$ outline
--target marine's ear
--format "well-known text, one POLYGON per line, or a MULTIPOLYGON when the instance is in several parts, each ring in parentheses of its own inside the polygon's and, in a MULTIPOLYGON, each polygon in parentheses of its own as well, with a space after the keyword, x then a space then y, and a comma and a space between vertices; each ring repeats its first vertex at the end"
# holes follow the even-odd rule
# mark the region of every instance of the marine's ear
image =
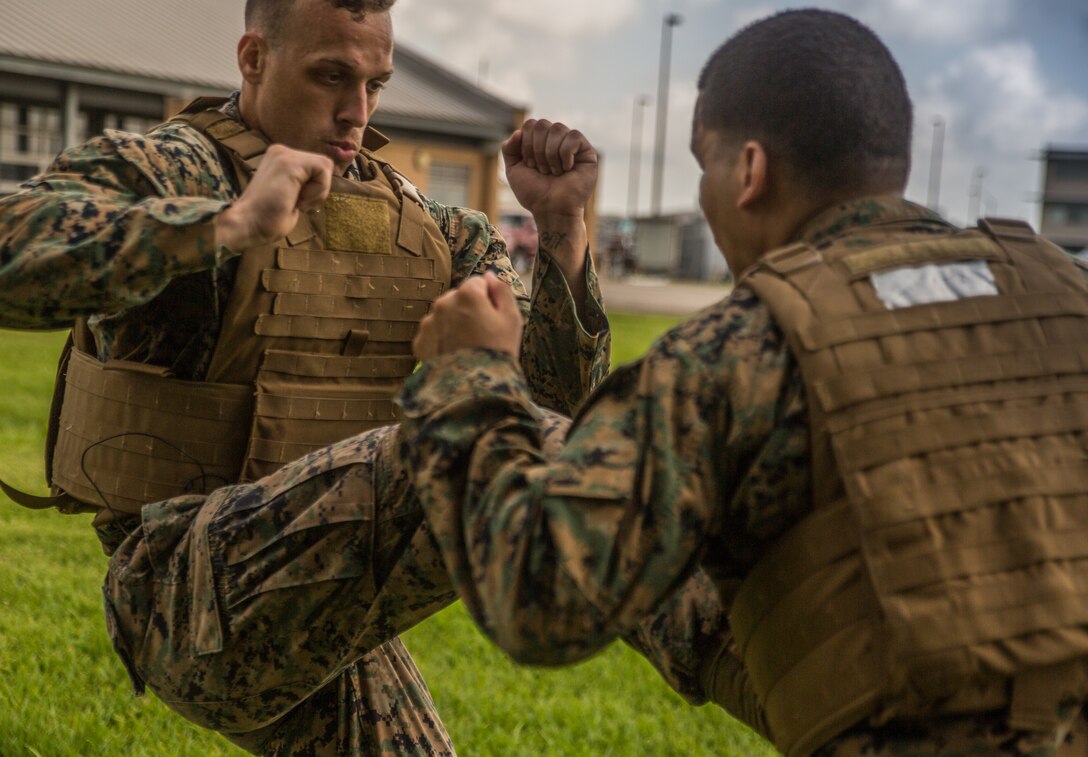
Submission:
POLYGON ((761 143, 755 140, 747 140, 741 148, 734 164, 734 179, 739 190, 736 196, 736 205, 739 210, 749 208, 767 196, 770 190, 769 160, 766 150, 761 143))
POLYGON ((237 51, 238 66, 244 80, 252 84, 259 83, 266 65, 266 60, 268 52, 268 47, 265 40, 258 32, 250 31, 244 34, 238 42, 237 51))

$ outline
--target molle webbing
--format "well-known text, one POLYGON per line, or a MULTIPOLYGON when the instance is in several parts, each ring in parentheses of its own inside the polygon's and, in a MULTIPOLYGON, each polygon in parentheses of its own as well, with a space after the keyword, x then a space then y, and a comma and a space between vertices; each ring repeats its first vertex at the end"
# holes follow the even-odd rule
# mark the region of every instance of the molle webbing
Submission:
POLYGON ((176 380, 149 370, 147 366, 118 361, 103 364, 79 350, 73 350, 69 360, 52 483, 83 502, 120 512, 138 512, 142 504, 186 493, 203 493, 236 480, 241 469, 253 403, 252 390, 247 387, 176 380))
POLYGON ((1082 670, 1069 667, 1088 654, 1088 339, 1088 288, 1068 257, 1021 227, 991 221, 984 234, 973 230, 918 244, 899 242, 860 251, 845 239, 820 252, 802 244, 768 255, 744 280, 768 306, 785 335, 805 380, 812 429, 814 512, 762 558, 737 595, 731 622, 778 747, 789 755, 804 755, 866 717, 884 719, 999 708, 1010 704, 1007 688, 1012 681, 1011 723, 1046 729, 1061 697, 1084 695, 1082 670), (887 311, 873 293, 868 274, 905 265, 986 259, 1001 294, 887 311), (1039 687, 1037 670, 1054 671, 1052 688, 1039 687))
MULTIPOLYGON (((295 228, 278 244, 247 250, 241 259, 208 376, 208 381, 252 384, 257 394, 242 479, 256 479, 315 449, 375 427, 397 422, 399 415, 393 397, 414 366, 410 347, 419 323, 437 297, 450 286, 451 266, 446 241, 406 179, 364 150, 359 163, 368 180, 359 182, 333 176, 331 192, 321 209, 301 215, 295 228)), ((214 139, 222 150, 228 153, 244 183, 268 149, 261 136, 217 112, 205 110, 182 117, 214 139)))
MULTIPOLYGON (((304 214, 284 240, 242 253, 205 383, 176 381, 152 367, 113 362, 103 365, 75 349, 63 396, 52 483, 67 494, 93 506, 132 511, 151 501, 260 477, 316 449, 399 419, 393 397, 414 366, 410 342, 433 301, 450 285, 451 263, 446 239, 407 180, 364 150, 359 159, 365 182, 333 177, 332 192, 321 209, 304 214)), ((199 100, 174 119, 204 132, 234 169, 243 189, 269 148, 264 138, 216 110, 223 100, 199 100)), ((366 147, 380 147, 385 139, 368 130, 366 147)))

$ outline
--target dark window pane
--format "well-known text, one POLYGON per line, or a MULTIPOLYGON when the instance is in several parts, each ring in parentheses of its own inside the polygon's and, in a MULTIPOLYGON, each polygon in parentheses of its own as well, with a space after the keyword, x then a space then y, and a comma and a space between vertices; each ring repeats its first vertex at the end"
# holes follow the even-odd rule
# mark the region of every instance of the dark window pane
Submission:
POLYGON ((21 182, 27 180, 36 176, 39 172, 37 167, 29 165, 18 164, 0 163, 0 180, 7 181, 21 182))

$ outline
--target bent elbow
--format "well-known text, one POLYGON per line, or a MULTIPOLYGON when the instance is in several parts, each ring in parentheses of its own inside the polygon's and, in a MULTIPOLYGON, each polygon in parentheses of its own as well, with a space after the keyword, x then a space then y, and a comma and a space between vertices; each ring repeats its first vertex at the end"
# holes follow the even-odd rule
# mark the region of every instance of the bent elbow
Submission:
POLYGON ((556 667, 576 664, 591 658, 612 640, 612 636, 588 628, 583 624, 570 624, 561 622, 555 614, 541 613, 530 617, 521 617, 517 623, 502 624, 492 630, 491 637, 509 658, 518 664, 540 667, 556 667))

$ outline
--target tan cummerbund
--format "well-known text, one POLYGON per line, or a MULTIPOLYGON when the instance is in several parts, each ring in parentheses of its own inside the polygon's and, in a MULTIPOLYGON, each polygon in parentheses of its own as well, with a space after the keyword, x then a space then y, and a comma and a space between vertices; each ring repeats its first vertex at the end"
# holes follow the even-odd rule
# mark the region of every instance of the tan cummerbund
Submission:
POLYGON ((254 390, 252 385, 202 383, 171 378, 165 370, 125 361, 110 361, 104 364, 80 350, 71 351, 53 466, 53 484, 83 502, 121 512, 138 512, 144 504, 187 493, 204 493, 239 480, 253 416, 254 390))

